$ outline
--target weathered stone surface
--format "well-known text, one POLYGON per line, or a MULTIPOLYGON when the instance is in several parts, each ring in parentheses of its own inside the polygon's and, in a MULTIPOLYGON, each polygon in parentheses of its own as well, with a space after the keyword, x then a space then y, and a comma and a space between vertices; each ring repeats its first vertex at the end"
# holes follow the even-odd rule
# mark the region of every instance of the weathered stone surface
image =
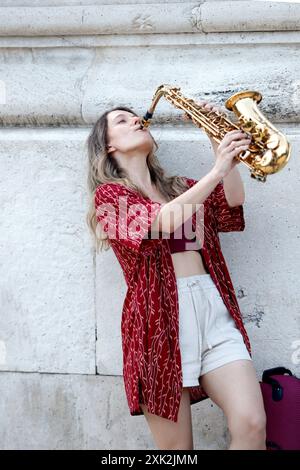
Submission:
POLYGON ((1 179, 1 223, 0 242, 1 298, 0 339, 6 351, 6 359, 0 366, 1 370, 95 374, 95 321, 93 253, 85 221, 87 197, 82 177, 83 171, 82 142, 77 138, 84 133, 72 131, 73 139, 68 138, 69 130, 23 130, 1 129, 0 133, 1 149, 0 169, 1 179))
MULTIPOLYGON (((127 409, 122 378, 107 376, 95 376, 68 374, 37 374, 31 373, 15 374, 2 372, 0 376, 0 414, 1 418, 0 437, 2 450, 24 450, 33 449, 68 450, 155 449, 156 447, 144 416, 131 417, 127 409)), ((195 448, 220 449, 226 448, 228 437, 225 420, 220 410, 207 399, 206 403, 197 404, 192 407, 193 417, 194 440, 195 448)))
MULTIPOLYGON (((183 94, 196 100, 206 99, 220 106, 234 93, 247 88, 260 91, 264 97, 259 107, 268 119, 287 135, 292 144, 292 159, 281 172, 268 178, 265 184, 251 180, 246 166, 239 165, 246 191, 245 212, 246 227, 244 232, 219 235, 252 346, 254 364, 259 380, 264 369, 280 365, 288 367, 300 377, 300 341, 298 272, 300 259, 298 210, 300 85, 299 78, 299 5, 295 2, 187 1, 135 0, 45 0, 42 6, 39 0, 2 0, 0 10, 0 157, 1 209, 0 253, 0 371, 0 442, 3 449, 149 449, 156 448, 144 417, 130 417, 122 379, 121 314, 126 285, 118 262, 111 250, 96 256, 85 220, 88 204, 85 142, 91 126, 104 110, 117 104, 130 106, 143 115, 149 106, 154 92, 162 82, 180 86, 183 94)), ((181 113, 162 98, 156 109, 151 131, 159 146, 158 156, 167 173, 200 178, 213 166, 214 158, 208 139, 200 129, 181 123, 181 113)), ((209 399, 192 407, 195 449, 227 449, 229 439, 224 414, 209 399)))

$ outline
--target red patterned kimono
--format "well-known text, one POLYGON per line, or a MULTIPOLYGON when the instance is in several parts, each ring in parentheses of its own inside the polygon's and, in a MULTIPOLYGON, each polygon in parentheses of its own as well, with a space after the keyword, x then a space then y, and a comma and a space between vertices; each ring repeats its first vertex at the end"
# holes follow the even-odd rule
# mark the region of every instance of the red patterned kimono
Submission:
MULTIPOLYGON (((123 377, 128 404, 131 416, 144 414, 138 403, 146 404, 149 412, 164 418, 177 422, 182 390, 182 381, 181 358, 179 343, 179 309, 176 279, 168 239, 164 238, 149 239, 147 234, 162 205, 142 196, 137 192, 119 183, 106 183, 97 187, 95 194, 95 207, 97 211, 97 219, 102 225, 110 240, 111 246, 121 266, 127 286, 127 292, 123 304, 121 324, 123 359, 123 377), (126 199, 127 211, 123 204, 126 199)), ((232 283, 221 249, 218 232, 243 231, 245 225, 243 211, 243 206, 230 207, 227 202, 221 181, 204 202, 204 223, 203 242, 201 251, 203 262, 243 337, 246 346, 251 357, 250 342, 242 320, 241 314, 232 283)), ((189 388, 191 405, 209 397, 200 385, 189 388)), ((184 177, 189 188, 198 182, 195 179, 184 177)), ((196 211, 192 216, 193 228, 198 233, 196 211)))

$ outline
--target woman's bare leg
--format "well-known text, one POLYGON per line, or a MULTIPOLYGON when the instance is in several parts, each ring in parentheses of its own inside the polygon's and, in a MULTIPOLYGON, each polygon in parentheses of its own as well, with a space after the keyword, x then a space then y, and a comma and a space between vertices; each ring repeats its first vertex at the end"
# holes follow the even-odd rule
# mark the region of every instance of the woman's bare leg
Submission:
POLYGON ((175 449, 188 450, 193 450, 192 420, 191 415, 190 397, 188 388, 184 387, 182 393, 178 416, 178 420, 176 423, 170 420, 158 416, 148 412, 147 408, 144 404, 140 404, 152 434, 154 441, 160 450, 171 450, 175 449))
POLYGON ((266 450, 266 430, 266 418, 261 390, 252 361, 246 360, 236 360, 207 373, 200 377, 200 382, 211 400, 221 408, 226 416, 231 437, 231 442, 229 450, 237 449, 266 450))

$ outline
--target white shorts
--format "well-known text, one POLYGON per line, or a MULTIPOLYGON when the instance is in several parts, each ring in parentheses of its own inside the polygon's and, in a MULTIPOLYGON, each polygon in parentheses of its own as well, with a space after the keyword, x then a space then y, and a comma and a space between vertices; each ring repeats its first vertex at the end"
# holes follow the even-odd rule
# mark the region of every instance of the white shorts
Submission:
POLYGON ((179 303, 179 338, 181 355, 183 382, 183 387, 200 385, 200 376, 212 370, 230 362, 241 359, 252 360, 247 349, 242 336, 221 297, 217 288, 209 274, 199 274, 190 276, 177 278, 177 284, 179 303))

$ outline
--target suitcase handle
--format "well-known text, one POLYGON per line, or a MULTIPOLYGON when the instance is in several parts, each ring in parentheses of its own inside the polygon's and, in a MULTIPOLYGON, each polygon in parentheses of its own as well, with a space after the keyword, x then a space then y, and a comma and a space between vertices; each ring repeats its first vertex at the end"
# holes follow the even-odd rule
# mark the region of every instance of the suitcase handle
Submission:
POLYGON ((272 387, 272 397, 273 401, 278 401, 282 400, 283 396, 283 389, 280 383, 275 379, 270 376, 275 375, 283 375, 286 373, 292 376, 292 372, 288 369, 284 367, 277 367, 273 368, 263 371, 262 381, 271 385, 272 387))
POLYGON ((269 377, 273 375, 282 375, 286 373, 287 373, 292 376, 293 375, 291 371, 288 369, 282 366, 281 366, 273 368, 269 369, 268 369, 263 372, 262 381, 265 382, 268 378, 269 377))

